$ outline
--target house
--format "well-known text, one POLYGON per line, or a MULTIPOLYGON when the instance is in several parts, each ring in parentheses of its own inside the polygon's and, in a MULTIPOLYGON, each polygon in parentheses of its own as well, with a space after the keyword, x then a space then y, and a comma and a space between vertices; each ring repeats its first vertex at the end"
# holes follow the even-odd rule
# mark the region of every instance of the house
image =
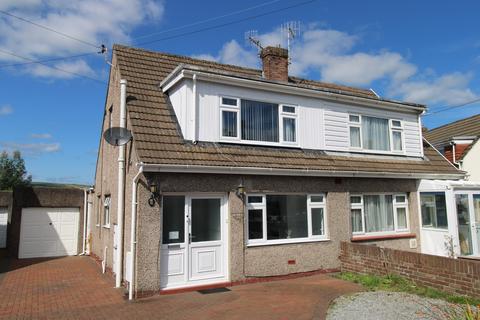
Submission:
POLYGON ((97 162, 91 231, 91 253, 116 275, 116 287, 127 281, 130 299, 149 293, 183 288, 248 282, 259 278, 305 272, 337 270, 340 264, 338 259, 341 241, 355 241, 420 252, 418 185, 421 179, 460 179, 465 176, 422 139, 420 116, 426 106, 380 98, 372 91, 302 79, 288 75, 288 51, 282 48, 268 47, 261 51, 262 70, 253 69, 116 45, 113 50, 112 64, 104 114, 102 133, 113 127, 124 127, 131 131, 133 138, 123 146, 111 146, 101 138, 97 162))
POLYGON ((425 138, 447 158, 452 163, 460 169, 467 172, 467 179, 473 181, 480 181, 480 167, 478 164, 480 160, 480 114, 466 118, 429 130, 425 134, 425 138))

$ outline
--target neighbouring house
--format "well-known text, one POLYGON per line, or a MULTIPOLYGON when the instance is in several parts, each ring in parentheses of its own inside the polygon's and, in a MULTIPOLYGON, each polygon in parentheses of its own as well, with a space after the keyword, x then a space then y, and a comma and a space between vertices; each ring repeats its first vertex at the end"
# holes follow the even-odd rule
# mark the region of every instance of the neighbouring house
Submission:
POLYGON ((91 253, 115 274, 117 287, 127 281, 130 298, 158 291, 206 285, 240 283, 264 277, 339 268, 340 241, 351 241, 420 252, 419 184, 421 179, 462 179, 465 174, 453 166, 422 138, 420 115, 424 112, 426 106, 380 98, 372 91, 296 78, 288 74, 288 50, 275 47, 264 48, 261 53, 262 71, 181 56, 114 45, 102 132, 114 127, 126 127, 134 137, 122 146, 112 146, 101 138, 97 162, 91 231, 91 253))
POLYGON ((480 181, 480 123, 480 114, 466 118, 429 130, 424 133, 426 139, 452 163, 460 169, 467 172, 467 179, 473 181, 480 181))
POLYGON ((10 219, 10 215, 12 204, 12 191, 0 191, 0 249, 6 248, 7 244, 7 232, 8 224, 10 219))

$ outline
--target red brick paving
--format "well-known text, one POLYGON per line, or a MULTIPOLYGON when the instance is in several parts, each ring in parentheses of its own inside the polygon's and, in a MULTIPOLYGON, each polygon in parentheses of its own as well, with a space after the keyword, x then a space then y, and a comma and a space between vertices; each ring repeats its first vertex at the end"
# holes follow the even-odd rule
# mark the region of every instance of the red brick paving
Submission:
POLYGON ((131 302, 126 301, 123 296, 123 290, 113 288, 114 282, 111 277, 101 274, 100 269, 90 257, 66 257, 48 260, 43 259, 11 260, 7 272, 0 273, 0 319, 207 319, 211 320, 220 319, 323 319, 329 304, 334 298, 340 295, 361 290, 356 285, 333 278, 327 275, 317 275, 293 279, 235 286, 230 288, 230 292, 203 295, 197 292, 155 296, 131 302))

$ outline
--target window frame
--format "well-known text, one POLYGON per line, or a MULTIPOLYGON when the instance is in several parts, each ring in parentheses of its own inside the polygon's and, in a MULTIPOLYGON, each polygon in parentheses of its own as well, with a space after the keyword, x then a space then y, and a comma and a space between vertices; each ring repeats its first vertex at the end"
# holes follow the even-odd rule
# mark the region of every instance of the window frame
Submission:
POLYGON ((323 241, 329 241, 328 217, 326 200, 327 194, 325 193, 314 193, 310 194, 300 193, 248 193, 246 195, 244 220, 245 232, 245 243, 247 247, 256 246, 284 244, 323 241), (283 196, 296 195, 307 195, 307 237, 286 239, 281 239, 267 240, 267 201, 266 197, 269 195, 279 195, 283 196), (263 237, 260 239, 249 239, 249 210, 262 210, 262 229, 263 237), (323 235, 313 235, 312 216, 312 209, 316 208, 323 208, 323 220, 324 226, 323 231, 323 235), (262 203, 248 203, 248 197, 262 197, 262 203), (312 202, 311 200, 312 196, 323 196, 323 202, 312 202))
POLYGON ((297 147, 299 144, 299 110, 298 105, 289 103, 280 103, 276 101, 270 101, 266 99, 259 99, 244 97, 237 97, 226 95, 219 95, 219 141, 247 144, 251 144, 268 146, 272 146, 297 147), (278 133, 279 137, 278 142, 263 141, 255 140, 246 140, 242 139, 241 124, 241 101, 244 100, 250 100, 261 103, 270 103, 278 105, 278 133), (237 136, 235 137, 223 136, 223 111, 231 112, 235 112, 237 116, 237 136), (284 131, 283 119, 285 118, 293 119, 295 122, 295 141, 288 141, 284 140, 284 131), (238 102, 236 106, 223 104, 223 98, 234 99, 238 102), (293 107, 296 111, 292 113, 283 111, 284 106, 289 107, 293 107))
MULTIPOLYGON (((420 225, 422 229, 446 232, 448 231, 450 227, 448 218, 448 212, 449 208, 448 207, 447 192, 440 190, 434 190, 432 191, 421 191, 418 193, 419 203, 420 225), (422 193, 425 194, 442 194, 444 195, 446 216, 447 220, 447 226, 445 227, 438 227, 438 217, 436 216, 435 218, 437 222, 437 227, 433 226, 426 226, 423 224, 422 205, 422 193)), ((435 211, 435 215, 437 215, 436 209, 435 211)), ((435 203, 435 210, 436 208, 436 201, 435 203)))
POLYGON ((102 219, 103 211, 103 203, 101 195, 97 195, 96 215, 96 222, 95 226, 100 228, 102 219))
POLYGON ((106 195, 104 196, 103 207, 103 228, 110 228, 111 218, 111 197, 110 195, 106 195), (108 221, 107 219, 108 216, 108 221))
POLYGON ((353 193, 349 195, 350 209, 350 228, 353 239, 357 236, 375 236, 392 235, 410 233, 409 203, 408 194, 406 193, 353 193), (384 231, 366 232, 365 215, 364 204, 364 195, 382 195, 386 196, 388 195, 392 196, 392 206, 394 223, 394 227, 392 231, 384 231), (360 209, 362 218, 362 232, 353 232, 353 227, 351 221, 352 209, 360 209), (406 220, 406 228, 400 228, 398 225, 398 216, 397 209, 399 208, 405 208, 406 220), (351 197, 361 197, 361 203, 351 203, 351 197), (397 202, 396 196, 401 196, 405 197, 405 202, 401 203, 397 202))
POLYGON ((405 147, 404 120, 396 118, 387 118, 379 116, 367 114, 361 114, 353 112, 347 112, 348 117, 347 121, 348 125, 348 136, 349 150, 354 151, 361 151, 366 153, 387 154, 393 154, 404 155, 406 154, 405 147), (390 150, 380 150, 368 149, 364 148, 363 135, 363 117, 367 117, 388 120, 388 126, 390 150), (360 147, 356 147, 352 146, 351 135, 351 127, 359 128, 360 136, 360 147), (393 142, 393 132, 399 132, 401 137, 401 150, 395 150, 393 142), (359 117, 359 121, 357 122, 350 120, 350 116, 355 116, 359 117), (400 126, 394 126, 393 123, 395 121, 400 121, 400 126))

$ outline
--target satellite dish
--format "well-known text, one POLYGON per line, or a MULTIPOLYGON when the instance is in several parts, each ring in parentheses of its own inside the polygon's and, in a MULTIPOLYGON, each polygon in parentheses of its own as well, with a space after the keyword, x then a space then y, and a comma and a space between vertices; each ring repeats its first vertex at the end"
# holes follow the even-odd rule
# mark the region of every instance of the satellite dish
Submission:
POLYGON ((120 146, 125 144, 129 142, 132 137, 131 133, 128 129, 120 127, 112 127, 105 131, 103 135, 104 139, 110 144, 114 146, 120 146))

